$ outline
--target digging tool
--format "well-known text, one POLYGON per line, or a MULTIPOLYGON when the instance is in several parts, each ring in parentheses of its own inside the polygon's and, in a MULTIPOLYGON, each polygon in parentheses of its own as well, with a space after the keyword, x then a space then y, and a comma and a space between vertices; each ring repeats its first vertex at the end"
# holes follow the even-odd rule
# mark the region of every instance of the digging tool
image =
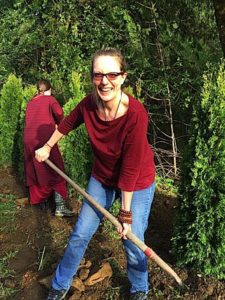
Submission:
MULTIPOLYGON (((71 184, 71 186, 83 196, 84 196, 86 200, 90 203, 107 219, 115 226, 118 227, 121 225, 117 219, 110 213, 107 210, 97 203, 97 201, 88 194, 82 189, 63 172, 48 159, 44 161, 54 170, 60 175, 69 183, 71 184)), ((144 252, 147 257, 154 261, 164 270, 174 278, 179 285, 180 287, 184 286, 180 278, 172 268, 165 262, 149 247, 142 241, 137 237, 130 231, 126 234, 127 239, 131 241, 139 248, 144 252)))

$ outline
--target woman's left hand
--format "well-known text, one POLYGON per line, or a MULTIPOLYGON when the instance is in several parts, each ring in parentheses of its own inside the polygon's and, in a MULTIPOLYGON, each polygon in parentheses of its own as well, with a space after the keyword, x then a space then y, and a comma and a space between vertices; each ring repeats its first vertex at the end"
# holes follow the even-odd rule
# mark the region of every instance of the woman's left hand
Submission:
POLYGON ((120 231, 120 235, 122 237, 120 238, 127 239, 126 235, 130 230, 131 232, 131 225, 126 223, 122 223, 123 229, 121 233, 120 231))

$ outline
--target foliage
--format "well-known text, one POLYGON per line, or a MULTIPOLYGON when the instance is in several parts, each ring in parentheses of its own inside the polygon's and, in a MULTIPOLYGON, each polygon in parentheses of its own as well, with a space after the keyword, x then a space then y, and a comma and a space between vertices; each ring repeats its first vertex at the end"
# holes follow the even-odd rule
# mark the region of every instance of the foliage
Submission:
POLYGON ((16 135, 18 128, 18 117, 20 112, 20 108, 23 98, 23 93, 21 80, 14 75, 10 75, 8 78, 1 91, 0 102, 0 121, 1 125, 0 138, 0 166, 12 166, 13 157, 16 153, 15 142, 16 135))
POLYGON ((6 297, 12 296, 16 291, 14 289, 7 287, 5 287, 0 281, 0 299, 6 299, 6 297))
MULTIPOLYGON (((5 199, 7 201, 5 202, 0 202, 0 216, 1 214, 0 223, 0 234, 8 234, 8 233, 16 228, 15 223, 16 206, 14 201, 12 200, 16 198, 14 196, 10 194, 8 195, 0 194, 1 199, 5 199)), ((8 263, 11 258, 15 257, 16 253, 17 252, 9 252, 4 254, 4 256, 0 257, 0 299, 6 299, 7 296, 13 296, 11 295, 15 293, 15 290, 6 286, 4 283, 4 280, 14 275, 14 272, 8 267, 8 263)))
POLYGON ((8 268, 8 261, 15 256, 17 252, 8 252, 4 257, 0 258, 0 299, 6 299, 6 297, 12 296, 16 291, 15 289, 8 287, 4 286, 3 280, 13 276, 13 271, 8 268))
MULTIPOLYGON (((105 235, 110 237, 110 238, 118 240, 121 239, 115 227, 109 220, 105 219, 103 225, 103 232, 105 232, 105 235)), ((121 205, 121 203, 120 199, 115 199, 115 200, 109 211, 112 215, 116 217, 118 216, 121 205)))
POLYGON ((0 259, 0 275, 1 273, 0 278, 2 279, 8 277, 9 277, 12 272, 13 271, 10 271, 7 267, 7 261, 11 258, 15 257, 15 256, 17 252, 9 252, 11 253, 7 253, 4 257, 0 259))
POLYGON ((176 195, 177 193, 177 186, 175 184, 174 180, 170 178, 166 178, 162 176, 158 175, 156 175, 156 183, 157 191, 158 191, 167 195, 176 195))
POLYGON ((120 290, 122 289, 119 287, 114 287, 116 288, 110 287, 106 292, 105 296, 105 300, 112 300, 118 298, 121 292, 120 290))
POLYGON ((11 225, 14 223, 15 219, 16 210, 16 206, 14 201, 12 201, 15 197, 12 195, 8 195, 0 194, 0 198, 8 200, 5 202, 1 202, 0 205, 0 216, 1 214, 0 223, 0 233, 7 232, 11 230, 15 230, 16 226, 11 226, 7 225, 10 223, 11 225))
POLYGON ((23 90, 23 99, 21 105, 20 113, 19 117, 19 121, 16 139, 17 157, 14 161, 14 165, 16 169, 18 172, 20 180, 24 183, 25 180, 24 175, 24 153, 23 136, 25 121, 25 116, 26 106, 29 100, 32 98, 36 91, 36 87, 31 85, 32 86, 26 86, 23 90))
MULTIPOLYGON (((165 168, 160 160, 160 149, 171 150, 171 132, 170 115, 167 110, 170 99, 173 116, 173 120, 179 153, 186 143, 185 137, 192 111, 192 105, 199 93, 202 82, 202 74, 208 61, 217 61, 222 54, 216 29, 213 4, 208 1, 184 0, 171 2, 163 0, 153 2, 145 0, 140 1, 128 0, 124 1, 108 0, 103 2, 99 0, 71 1, 29 0, 16 0, 2 5, 8 8, 1 11, 0 38, 0 84, 10 72, 21 76, 25 84, 35 83, 40 77, 48 77, 56 88, 57 97, 62 105, 74 96, 69 88, 71 75, 74 70, 81 75, 81 83, 84 93, 90 92, 89 68, 91 55, 98 49, 105 46, 112 46, 120 48, 126 57, 128 64, 128 78, 126 82, 134 89, 134 95, 142 101, 151 114, 152 124, 149 136, 155 151, 159 153, 156 157, 156 162, 161 169, 165 168)), ((171 156, 168 157, 169 169, 171 164, 171 156)))
POLYGON ((224 223, 225 209, 225 127, 224 123, 225 117, 225 78, 224 63, 222 63, 218 71, 205 73, 201 102, 197 103, 194 108, 194 114, 192 122, 192 137, 189 144, 189 148, 184 162, 182 183, 180 189, 179 216, 176 228, 174 240, 174 247, 173 251, 177 258, 180 264, 186 264, 192 266, 209 275, 212 275, 220 279, 225 279, 225 227, 224 223))
MULTIPOLYGON (((63 153, 66 170, 69 176, 76 182, 84 188, 87 184, 91 169, 91 153, 87 133, 84 125, 82 125, 74 131, 70 132, 65 138, 60 141, 60 147, 63 153)), ((71 98, 63 107, 65 115, 68 115, 75 107, 84 96, 84 93, 81 87, 80 79, 80 75, 74 71, 71 76, 71 81, 70 88, 71 92, 74 96, 74 98, 71 98)))

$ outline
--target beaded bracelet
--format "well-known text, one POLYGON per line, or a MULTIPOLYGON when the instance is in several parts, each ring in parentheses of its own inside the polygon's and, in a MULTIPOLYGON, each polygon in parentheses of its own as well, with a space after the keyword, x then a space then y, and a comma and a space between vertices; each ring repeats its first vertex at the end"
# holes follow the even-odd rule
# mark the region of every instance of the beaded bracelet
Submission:
POLYGON ((132 216, 132 211, 128 211, 121 208, 120 210, 120 214, 127 215, 128 216, 132 216))
POLYGON ((132 224, 132 211, 128 211, 121 209, 120 208, 120 212, 118 216, 118 220, 122 223, 132 224))
POLYGON ((119 215, 118 218, 118 220, 122 223, 132 224, 132 218, 126 218, 119 215))

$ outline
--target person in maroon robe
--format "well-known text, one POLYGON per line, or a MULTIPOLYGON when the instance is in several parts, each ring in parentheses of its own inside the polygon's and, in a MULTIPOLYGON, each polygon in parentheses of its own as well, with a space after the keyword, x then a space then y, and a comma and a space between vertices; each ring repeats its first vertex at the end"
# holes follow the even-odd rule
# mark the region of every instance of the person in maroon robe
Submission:
MULTIPOLYGON (((63 110, 55 98, 51 94, 51 83, 47 80, 40 80, 37 84, 37 93, 27 104, 25 116, 24 137, 24 159, 26 184, 29 189, 29 199, 31 205, 37 205, 44 209, 48 207, 48 200, 52 195, 54 193, 56 205, 55 216, 71 216, 74 214, 65 205, 65 200, 67 197, 67 189, 65 180, 45 164, 40 163, 35 159, 34 152, 37 149, 42 145, 47 142, 50 137, 63 117, 63 110)), ((51 159, 60 169, 64 170, 64 163, 57 144, 51 149, 51 159)))

